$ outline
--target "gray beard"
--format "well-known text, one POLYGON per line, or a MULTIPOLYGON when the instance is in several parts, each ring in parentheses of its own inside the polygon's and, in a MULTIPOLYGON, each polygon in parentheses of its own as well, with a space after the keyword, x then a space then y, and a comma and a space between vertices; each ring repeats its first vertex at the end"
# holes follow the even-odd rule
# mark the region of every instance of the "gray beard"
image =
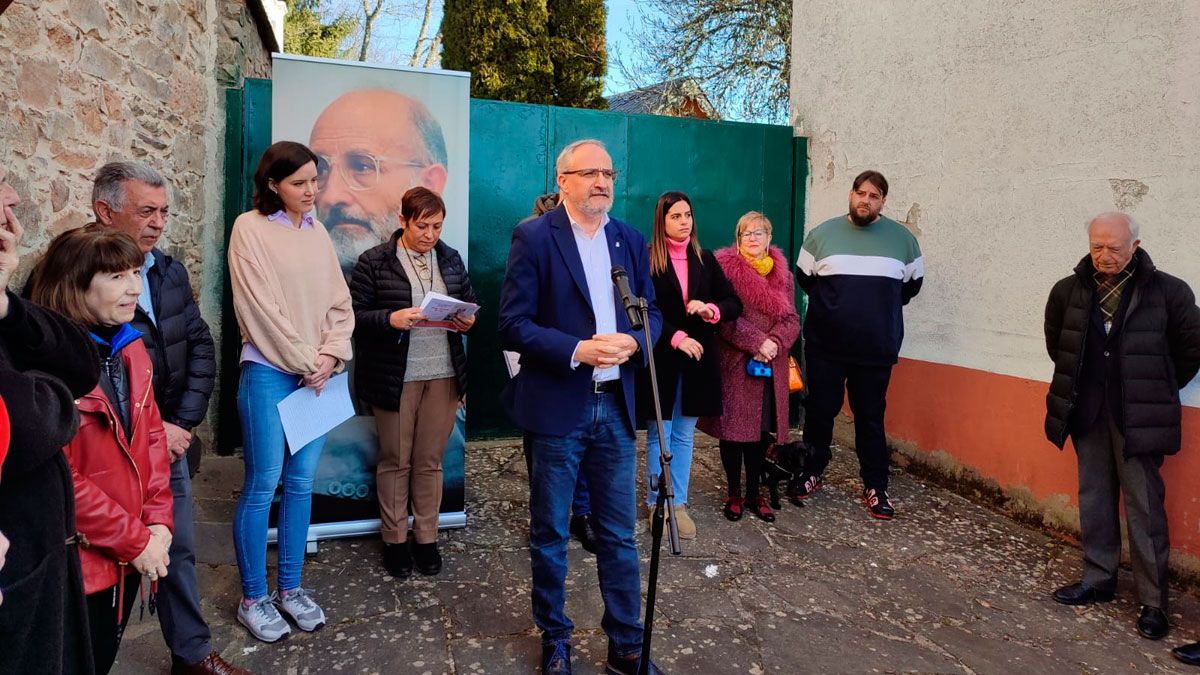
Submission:
POLYGON ((358 236, 348 235, 345 230, 335 229, 329 232, 341 269, 347 274, 354 268, 360 255, 366 251, 384 242, 384 240, 373 234, 358 236))

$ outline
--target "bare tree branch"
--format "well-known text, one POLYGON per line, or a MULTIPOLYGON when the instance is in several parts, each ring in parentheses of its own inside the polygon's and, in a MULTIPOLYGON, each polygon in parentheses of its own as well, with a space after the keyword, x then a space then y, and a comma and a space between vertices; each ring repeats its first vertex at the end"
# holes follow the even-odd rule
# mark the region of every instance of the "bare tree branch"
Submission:
POLYGON ((440 29, 430 43, 428 47, 425 60, 422 65, 426 68, 432 68, 437 66, 440 62, 440 56, 439 52, 442 35, 440 29))
POLYGON ((643 0, 638 6, 638 15, 631 37, 631 52, 614 53, 612 61, 625 79, 639 88, 666 80, 687 77, 694 78, 723 116, 754 121, 786 122, 788 106, 788 81, 790 69, 791 0, 643 0))
POLYGON ((362 26, 362 33, 361 44, 358 56, 358 61, 366 61, 369 50, 371 36, 375 21, 385 1, 386 0, 376 0, 373 10, 370 6, 369 0, 361 0, 364 19, 362 26))
POLYGON ((423 44, 425 40, 431 17, 432 11, 433 0, 425 0, 424 14, 418 36, 415 42, 409 65, 414 67, 419 65, 422 54, 423 44))

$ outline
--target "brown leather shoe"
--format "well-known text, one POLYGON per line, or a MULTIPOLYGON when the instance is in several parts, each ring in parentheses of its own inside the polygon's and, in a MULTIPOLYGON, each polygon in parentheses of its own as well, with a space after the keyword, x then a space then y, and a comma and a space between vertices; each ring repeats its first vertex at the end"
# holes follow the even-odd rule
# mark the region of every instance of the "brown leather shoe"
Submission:
POLYGON ((250 675, 249 671, 237 667, 225 661, 218 652, 213 651, 196 664, 185 664, 173 659, 172 670, 172 675, 250 675))

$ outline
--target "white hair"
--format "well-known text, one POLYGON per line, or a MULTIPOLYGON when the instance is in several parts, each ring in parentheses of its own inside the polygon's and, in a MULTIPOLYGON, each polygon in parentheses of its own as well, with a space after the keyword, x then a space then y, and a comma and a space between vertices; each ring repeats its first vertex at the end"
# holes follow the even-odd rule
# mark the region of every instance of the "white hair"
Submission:
POLYGON ((1140 240, 1140 226, 1136 220, 1130 215, 1126 213, 1118 211, 1111 211, 1098 214, 1089 220, 1085 225, 1085 230, 1090 234, 1090 229, 1093 223, 1103 220, 1119 220, 1124 222, 1127 226, 1131 234, 1130 241, 1131 242, 1140 240))
POLYGON ((572 155, 581 147, 587 145, 594 145, 607 152, 605 145, 600 140, 594 139, 581 139, 568 144, 559 154, 556 161, 556 174, 561 174, 566 170, 572 155))

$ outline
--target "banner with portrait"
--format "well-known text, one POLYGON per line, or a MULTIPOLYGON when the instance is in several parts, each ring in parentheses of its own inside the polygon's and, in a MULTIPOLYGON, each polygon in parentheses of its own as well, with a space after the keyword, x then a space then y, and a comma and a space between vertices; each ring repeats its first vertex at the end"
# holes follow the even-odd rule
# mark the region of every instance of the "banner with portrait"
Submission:
MULTIPOLYGON (((291 140, 307 144, 319 157, 318 177, 324 177, 315 207, 317 217, 329 231, 347 280, 360 254, 389 239, 398 226, 401 197, 410 188, 421 185, 441 195, 447 207, 441 239, 467 259, 468 241, 469 79, 467 73, 406 68, 279 54, 274 55, 272 80, 272 142, 291 140)), ((371 533, 380 527, 375 478, 378 450, 376 427, 370 409, 358 403, 358 414, 328 434, 314 481, 311 537, 317 539, 371 533)), ((439 527, 465 526, 464 481, 465 409, 460 408, 445 452, 443 494, 439 527)), ((353 388, 355 362, 349 364, 353 388)))

